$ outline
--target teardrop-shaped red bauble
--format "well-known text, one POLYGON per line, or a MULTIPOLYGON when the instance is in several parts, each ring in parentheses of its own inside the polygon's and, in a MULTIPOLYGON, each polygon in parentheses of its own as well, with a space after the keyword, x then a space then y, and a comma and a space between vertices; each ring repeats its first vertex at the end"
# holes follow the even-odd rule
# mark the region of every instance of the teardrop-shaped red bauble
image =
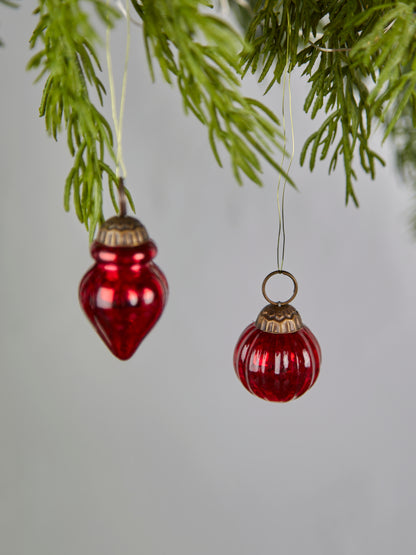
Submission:
POLYGON ((168 288, 165 276, 152 260, 157 255, 157 249, 154 243, 148 239, 147 233, 141 224, 136 219, 128 217, 116 217, 105 222, 91 248, 91 253, 97 262, 85 275, 80 283, 79 292, 80 303, 88 318, 106 345, 115 356, 122 360, 127 360, 133 355, 144 338, 154 326, 161 315, 167 300, 168 288))
POLYGON ((300 317, 296 310, 289 305, 285 306, 268 305, 260 314, 256 322, 251 324, 244 330, 239 339, 234 352, 234 366, 237 376, 246 389, 254 395, 266 400, 276 402, 286 402, 297 398, 304 394, 315 382, 319 374, 321 359, 321 351, 317 340, 311 331, 302 324, 300 317))

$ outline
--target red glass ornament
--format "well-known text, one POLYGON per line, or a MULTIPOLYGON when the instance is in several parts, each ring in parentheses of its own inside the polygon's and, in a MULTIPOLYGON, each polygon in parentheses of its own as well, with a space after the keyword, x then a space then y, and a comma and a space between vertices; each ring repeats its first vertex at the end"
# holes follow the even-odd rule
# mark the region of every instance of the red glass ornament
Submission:
MULTIPOLYGON (((254 395, 266 400, 276 402, 285 402, 298 398, 314 385, 319 373, 321 360, 321 352, 319 344, 312 332, 302 323, 299 313, 288 302, 282 303, 271 303, 261 311, 255 323, 250 324, 243 332, 239 339, 234 352, 234 368, 237 376, 245 388, 254 395)), ((283 273, 293 278, 295 285, 295 292, 290 301, 295 297, 297 290, 297 284, 295 278, 287 272, 280 271, 270 273, 263 284, 263 294, 265 283, 270 276, 279 273, 283 273)), ((271 300, 265 294, 266 300, 271 300)))
POLYGON ((79 287, 79 296, 81 305, 87 316, 101 338, 114 355, 122 360, 127 360, 132 356, 142 341, 159 319, 166 303, 168 294, 168 286, 164 274, 152 260, 157 254, 157 247, 148 237, 145 229, 136 218, 121 216, 112 218, 104 223, 91 247, 91 253, 96 262, 83 278, 79 287))

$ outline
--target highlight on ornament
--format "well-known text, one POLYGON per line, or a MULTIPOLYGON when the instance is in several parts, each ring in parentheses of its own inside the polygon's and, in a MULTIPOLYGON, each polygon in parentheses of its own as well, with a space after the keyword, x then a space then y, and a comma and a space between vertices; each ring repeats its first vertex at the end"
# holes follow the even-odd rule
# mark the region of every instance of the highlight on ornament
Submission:
POLYGON ((127 215, 123 180, 120 178, 120 214, 105 221, 98 232, 97 239, 91 244, 91 253, 96 262, 83 278, 79 287, 79 297, 82 308, 98 334, 113 354, 121 360, 127 360, 133 355, 145 337, 152 329, 160 317, 167 301, 168 293, 168 283, 163 273, 153 260, 157 253, 157 247, 149 237, 146 229, 139 220, 127 215))
POLYGON ((289 304, 296 296, 298 288, 297 282, 293 275, 283 270, 277 270, 269 274, 263 282, 262 292, 269 304, 262 309, 255 322, 251 323, 242 333, 234 350, 234 368, 237 376, 245 388, 254 395, 265 400, 275 402, 285 402, 299 398, 314 385, 319 375, 321 360, 321 349, 315 336, 303 323, 299 314, 295 308, 289 304), (286 275, 293 281, 294 289, 292 296, 286 301, 273 301, 267 296, 266 289, 267 281, 273 276, 280 274, 286 275))

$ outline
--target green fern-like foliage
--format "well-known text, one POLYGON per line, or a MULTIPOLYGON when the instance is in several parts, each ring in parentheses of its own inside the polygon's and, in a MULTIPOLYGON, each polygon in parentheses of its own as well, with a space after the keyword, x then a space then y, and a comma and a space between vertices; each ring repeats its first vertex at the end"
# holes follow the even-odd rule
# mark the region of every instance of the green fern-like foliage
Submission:
MULTIPOLYGON (((212 10, 209 0, 128 0, 142 21, 142 31, 150 69, 153 76, 157 65, 164 79, 176 87, 182 97, 185 111, 197 117, 206 128, 214 155, 220 165, 224 152, 228 153, 234 174, 240 184, 245 176, 261 185, 262 162, 266 161, 279 173, 286 175, 275 159, 284 146, 277 116, 257 100, 245 97, 241 92, 241 79, 248 72, 257 73, 259 80, 268 82, 268 90, 280 83, 284 72, 300 67, 310 86, 303 108, 313 119, 320 114, 322 122, 305 143, 300 156, 301 165, 308 161, 311 171, 318 160, 328 160, 330 173, 342 159, 346 182, 346 199, 358 204, 354 186, 358 164, 374 179, 377 163, 385 164, 370 144, 374 130, 380 122, 384 125, 385 137, 392 136, 397 143, 397 160, 404 173, 413 176, 410 167, 416 168, 413 143, 416 107, 416 1, 331 0, 325 3, 315 0, 228 0, 245 31, 245 39, 212 10)), ((100 63, 97 56, 99 39, 87 13, 87 6, 93 7, 104 25, 113 25, 118 14, 107 0, 38 0, 38 23, 31 40, 31 47, 41 46, 28 65, 40 70, 39 79, 46 80, 40 111, 49 133, 56 138, 65 131, 73 163, 66 182, 65 205, 67 209, 72 195, 78 217, 88 228, 92 238, 97 224, 102 220, 103 179, 107 178, 115 207, 114 190, 117 184, 111 127, 96 106, 103 102, 104 88, 100 78, 100 63)), ((4 5, 11 0, 0 0, 4 5)))
MULTIPOLYGON (((182 96, 185 111, 194 115, 207 127, 210 143, 217 162, 221 165, 219 144, 228 152, 235 177, 240 184, 244 175, 261 186, 262 161, 266 161, 281 174, 286 174, 276 161, 276 152, 283 149, 283 142, 277 117, 257 100, 242 96, 240 88, 241 70, 239 52, 245 47, 243 39, 229 25, 213 14, 212 6, 205 0, 145 0, 141 2, 131 0, 132 5, 143 22, 143 34, 151 73, 157 63, 165 80, 176 84, 182 96)), ((92 25, 86 9, 88 5, 93 7, 103 24, 113 26, 118 14, 107 0, 40 0, 35 13, 39 19, 30 42, 32 48, 41 47, 30 61, 27 68, 41 70, 38 79, 46 79, 39 113, 45 120, 47 130, 56 140, 64 131, 73 161, 65 186, 65 209, 69 209, 71 194, 79 220, 87 226, 92 240, 97 225, 103 220, 102 206, 103 180, 107 178, 112 199, 116 207, 114 190, 118 182, 113 168, 116 160, 111 127, 96 106, 103 103, 105 91, 100 76, 101 66, 97 55, 98 33, 92 25)))
MULTIPOLYGON (((391 136, 395 146, 397 167, 404 178, 416 187, 416 152, 415 147, 416 103, 416 1, 401 2, 391 1, 384 2, 353 0, 322 2, 311 0, 295 2, 283 0, 247 0, 243 16, 241 2, 230 0, 231 4, 239 19, 253 50, 243 57, 245 71, 257 72, 260 81, 269 78, 269 88, 280 82, 287 63, 289 72, 298 66, 308 78, 310 89, 303 107, 313 118, 320 113, 325 114, 324 122, 306 141, 301 153, 301 165, 309 160, 310 170, 314 169, 317 158, 323 160, 329 157, 329 172, 335 168, 339 157, 343 158, 346 180, 346 198, 358 202, 352 186, 356 175, 353 161, 359 161, 362 168, 374 178, 376 162, 384 163, 378 154, 371 149, 370 142, 373 131, 381 123, 384 127, 384 139, 391 136)), ((416 215, 413 219, 416 232, 416 215)))
POLYGON ((261 186, 261 168, 260 157, 268 161, 279 173, 285 173, 276 160, 275 153, 276 147, 282 149, 279 121, 275 115, 257 100, 242 96, 240 89, 241 67, 239 53, 245 46, 240 35, 225 22, 215 15, 200 10, 204 7, 210 7, 210 2, 203 0, 144 0, 140 2, 132 0, 133 6, 143 22, 143 32, 149 65, 153 76, 155 63, 159 65, 162 74, 167 82, 176 84, 182 96, 185 111, 192 113, 207 127, 210 143, 217 162, 222 165, 216 143, 222 144, 229 153, 234 174, 238 182, 242 183, 242 173, 261 186))
MULTIPOLYGON (((98 102, 102 105, 105 92, 103 84, 98 75, 102 69, 96 51, 96 45, 99 41, 98 36, 85 10, 78 0, 41 0, 35 13, 39 19, 30 41, 31 48, 35 48, 40 43, 42 48, 31 58, 27 69, 41 69, 37 80, 46 79, 39 111, 45 122, 48 133, 56 139, 64 129, 69 150, 73 158, 73 165, 66 180, 64 202, 66 210, 69 210, 71 193, 78 219, 85 224, 92 239, 97 225, 102 221, 102 202, 103 180, 107 178, 112 198, 114 198, 113 188, 117 186, 118 180, 114 171, 108 163, 108 159, 115 161, 112 130, 110 125, 90 98, 94 91, 98 102)), ((87 0, 104 24, 113 25, 119 13, 102 0, 87 0)))

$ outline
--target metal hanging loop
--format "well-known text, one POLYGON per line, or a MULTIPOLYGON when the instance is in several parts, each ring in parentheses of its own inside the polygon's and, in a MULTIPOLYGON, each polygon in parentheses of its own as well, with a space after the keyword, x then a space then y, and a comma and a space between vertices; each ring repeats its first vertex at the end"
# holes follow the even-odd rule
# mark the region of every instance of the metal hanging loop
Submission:
POLYGON ((298 284, 296 278, 289 272, 282 270, 277 270, 268 274, 263 281, 262 288, 262 293, 265 298, 270 304, 280 306, 284 306, 289 304, 293 301, 297 294, 298 290, 298 284), (292 296, 288 300, 284 301, 274 301, 267 296, 266 289, 266 285, 269 279, 273 276, 278 274, 282 274, 288 277, 292 280, 294 288, 292 296))

